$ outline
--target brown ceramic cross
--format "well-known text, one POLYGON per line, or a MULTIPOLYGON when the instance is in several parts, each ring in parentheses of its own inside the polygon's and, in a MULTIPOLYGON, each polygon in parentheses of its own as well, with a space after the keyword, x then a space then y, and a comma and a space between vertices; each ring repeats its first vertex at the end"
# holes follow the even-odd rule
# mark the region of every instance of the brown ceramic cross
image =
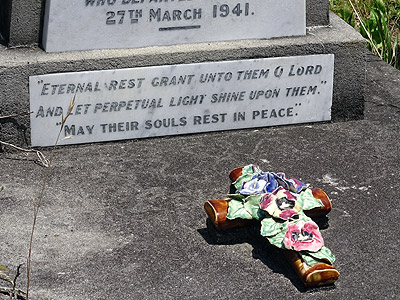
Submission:
MULTIPOLYGON (((310 266, 305 263, 298 252, 291 250, 283 250, 286 257, 295 271, 307 287, 312 287, 332 284, 339 278, 339 272, 330 264, 321 262, 310 266)), ((205 210, 214 227, 218 230, 223 231, 230 229, 247 226, 255 223, 255 220, 235 219, 227 219, 227 212, 229 204, 229 199, 208 200, 204 205, 205 210)), ((322 217, 327 215, 332 208, 331 201, 324 191, 317 188, 313 188, 312 191, 313 196, 322 202, 323 206, 319 208, 315 208, 304 212, 308 217, 322 217)), ((235 168, 229 175, 232 182, 236 181, 242 173, 242 168, 235 168)))

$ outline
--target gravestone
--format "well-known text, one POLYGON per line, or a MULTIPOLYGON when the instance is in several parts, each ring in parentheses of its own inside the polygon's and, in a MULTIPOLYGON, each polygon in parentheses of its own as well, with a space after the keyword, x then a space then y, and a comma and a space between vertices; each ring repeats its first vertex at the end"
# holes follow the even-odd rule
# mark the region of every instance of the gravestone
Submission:
POLYGON ((257 38, 268 38, 286 36, 305 35, 306 27, 305 0, 283 0, 279 1, 261 0, 245 0, 248 2, 239 2, 235 0, 225 0, 223 4, 217 1, 172 1, 111 0, 105 1, 91 0, 79 1, 73 6, 68 1, 60 0, 47 0, 44 26, 43 43, 44 49, 48 52, 79 50, 122 48, 133 48, 158 45, 166 45, 257 38))
MULTIPOLYGON (((16 47, 30 45, 37 45, 41 43, 42 30, 46 0, 2 0, 0 3, 0 33, 4 38, 6 44, 11 47, 16 47)), ((307 26, 324 26, 329 24, 329 1, 323 0, 306 0, 306 14, 307 26)), ((72 1, 64 1, 69 3, 72 1)))
POLYGON ((265 1, 210 1, 207 5, 199 1, 178 1, 174 3, 154 3, 158 1, 90 1, 78 1, 61 10, 57 6, 60 0, 33 1, 31 6, 20 0, 7 0, 1 8, 1 33, 7 45, 0 48, 0 88, 1 94, 0 111, 3 116, 32 110, 33 114, 2 120, 1 138, 18 144, 51 145, 55 141, 43 136, 51 136, 58 129, 61 109, 64 113, 72 96, 76 92, 76 105, 63 134, 75 136, 63 143, 81 143, 141 137, 236 129, 318 121, 360 119, 363 115, 365 75, 364 41, 359 34, 333 14, 329 14, 329 2, 324 0, 294 1, 292 7, 279 8, 283 2, 269 1, 275 15, 265 18, 265 1), (64 22, 71 20, 83 29, 100 19, 81 8, 88 7, 94 15, 101 11, 103 26, 86 36, 64 22), (288 17, 290 24, 274 26, 275 18, 288 17), (139 28, 138 39, 124 38, 133 28, 139 28), (63 51, 58 53, 47 52, 36 46, 25 48, 16 46, 36 43, 49 51, 63 51), (62 25, 67 36, 59 41, 56 36, 62 25), (254 30, 261 21, 261 28, 270 27, 274 30, 254 30), (142 17, 135 14, 140 5, 142 17), (114 37, 112 45, 103 42, 114 37), (125 5, 127 9, 119 9, 116 5, 125 5), (105 34, 107 26, 114 29, 105 34), (76 36, 81 42, 72 42, 76 36), (75 51, 71 49, 96 49, 75 51))

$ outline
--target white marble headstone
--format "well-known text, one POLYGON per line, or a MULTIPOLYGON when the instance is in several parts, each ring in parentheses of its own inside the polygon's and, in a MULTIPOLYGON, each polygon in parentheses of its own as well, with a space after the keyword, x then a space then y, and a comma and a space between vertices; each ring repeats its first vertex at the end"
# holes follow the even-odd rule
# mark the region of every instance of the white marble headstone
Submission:
POLYGON ((44 23, 43 40, 44 49, 49 52, 114 48, 132 48, 149 46, 245 39, 306 35, 306 17, 305 0, 246 0, 242 2, 237 0, 226 0, 222 1, 212 0, 105 0, 47 0, 44 23))
POLYGON ((71 99, 76 96, 73 110, 61 132, 60 144, 73 144, 182 134, 311 122, 326 121, 331 119, 334 59, 333 54, 214 62, 193 64, 160 66, 124 69, 42 75, 30 77, 31 131, 31 141, 33 146, 48 146, 54 144, 60 130, 61 118, 66 115, 71 99))

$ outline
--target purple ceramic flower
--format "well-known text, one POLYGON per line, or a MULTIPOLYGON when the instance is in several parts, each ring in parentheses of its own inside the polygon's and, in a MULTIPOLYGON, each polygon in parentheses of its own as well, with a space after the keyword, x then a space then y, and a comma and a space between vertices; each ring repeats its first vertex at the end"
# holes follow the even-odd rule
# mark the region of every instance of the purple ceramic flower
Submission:
POLYGON ((240 190, 240 193, 246 195, 269 193, 273 192, 278 186, 278 183, 273 173, 272 173, 261 172, 254 175, 249 182, 244 182, 240 190))
POLYGON ((296 198, 293 194, 286 190, 282 187, 279 187, 271 193, 264 195, 260 203, 260 208, 267 211, 271 216, 285 220, 287 220, 298 214, 302 210, 298 203, 296 198))
POLYGON ((242 188, 240 190, 240 194, 247 195, 251 195, 265 193, 264 191, 267 185, 267 181, 260 179, 255 178, 257 179, 252 179, 251 181, 243 183, 242 186, 242 188))
POLYGON ((316 223, 312 221, 305 222, 301 220, 299 222, 295 223, 290 222, 288 225, 288 230, 285 235, 283 242, 285 248, 291 250, 300 251, 307 250, 312 252, 316 252, 320 250, 324 243, 322 236, 316 223))
POLYGON ((271 173, 261 172, 255 175, 254 175, 252 179, 265 180, 267 183, 264 189, 264 193, 270 193, 274 191, 279 185, 273 173, 271 173))
POLYGON ((305 190, 308 186, 299 180, 294 178, 288 179, 286 178, 284 173, 278 173, 276 174, 275 174, 277 182, 278 180, 279 185, 290 191, 295 193, 299 193, 303 190, 305 190))

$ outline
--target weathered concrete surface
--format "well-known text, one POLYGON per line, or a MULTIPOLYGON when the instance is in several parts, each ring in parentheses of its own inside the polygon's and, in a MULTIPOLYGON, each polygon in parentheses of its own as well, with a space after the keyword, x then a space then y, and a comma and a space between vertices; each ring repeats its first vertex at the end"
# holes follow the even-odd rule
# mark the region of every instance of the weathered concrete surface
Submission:
MULTIPOLYGON (((41 32, 43 25, 43 19, 45 0, 3 0, 0 4, 0 31, 6 39, 8 45, 13 47, 18 46, 37 45, 41 44, 41 32)), ((321 26, 329 24, 329 0, 306 0, 307 14, 307 26, 321 26)))
MULTIPOLYGON (((206 43, 165 47, 152 47, 136 49, 89 51, 79 51, 64 53, 45 53, 38 48, 26 49, 0 49, 0 115, 9 115, 29 110, 29 101, 28 78, 33 75, 63 72, 84 71, 162 65, 256 58, 320 54, 334 53, 335 57, 334 89, 332 115, 334 120, 362 119, 364 108, 365 67, 365 59, 364 55, 365 41, 355 30, 339 18, 331 14, 332 27, 310 29, 306 37, 296 37, 265 40, 245 40, 228 42, 206 43)), ((29 144, 29 116, 1 121, 0 139, 23 145, 29 144)))
POLYGON ((8 15, 6 18, 9 22, 5 24, 1 24, 8 46, 13 47, 37 45, 40 41, 41 37, 42 17, 44 9, 45 0, 5 0, 3 1, 8 8, 8 15))
MULTIPOLYGON (((398 154, 400 135, 400 73, 369 55, 365 119, 355 121, 246 130, 66 147, 57 150, 43 205, 40 210, 33 251, 31 294, 33 299, 205 299, 262 299, 270 297, 286 299, 397 299, 400 292, 398 281, 398 250, 400 246, 397 223, 399 212, 398 200, 400 159, 398 154), (324 240, 336 256, 341 277, 333 288, 307 292, 277 251, 256 238, 229 244, 214 244, 205 230, 206 217, 202 207, 204 201, 224 196, 228 191, 228 170, 248 163, 259 164, 262 169, 281 171, 324 189, 332 198, 334 207, 329 216, 329 228, 323 230, 324 240)), ((31 198, 38 194, 44 169, 19 152, 0 154, 0 183, 6 188, 0 195, 0 254, 0 263, 11 268, 25 262, 32 217, 31 198)), ((21 276, 18 287, 23 288, 25 279, 21 276)))
POLYGON ((309 26, 324 26, 329 25, 329 0, 306 0, 306 25, 309 26))

